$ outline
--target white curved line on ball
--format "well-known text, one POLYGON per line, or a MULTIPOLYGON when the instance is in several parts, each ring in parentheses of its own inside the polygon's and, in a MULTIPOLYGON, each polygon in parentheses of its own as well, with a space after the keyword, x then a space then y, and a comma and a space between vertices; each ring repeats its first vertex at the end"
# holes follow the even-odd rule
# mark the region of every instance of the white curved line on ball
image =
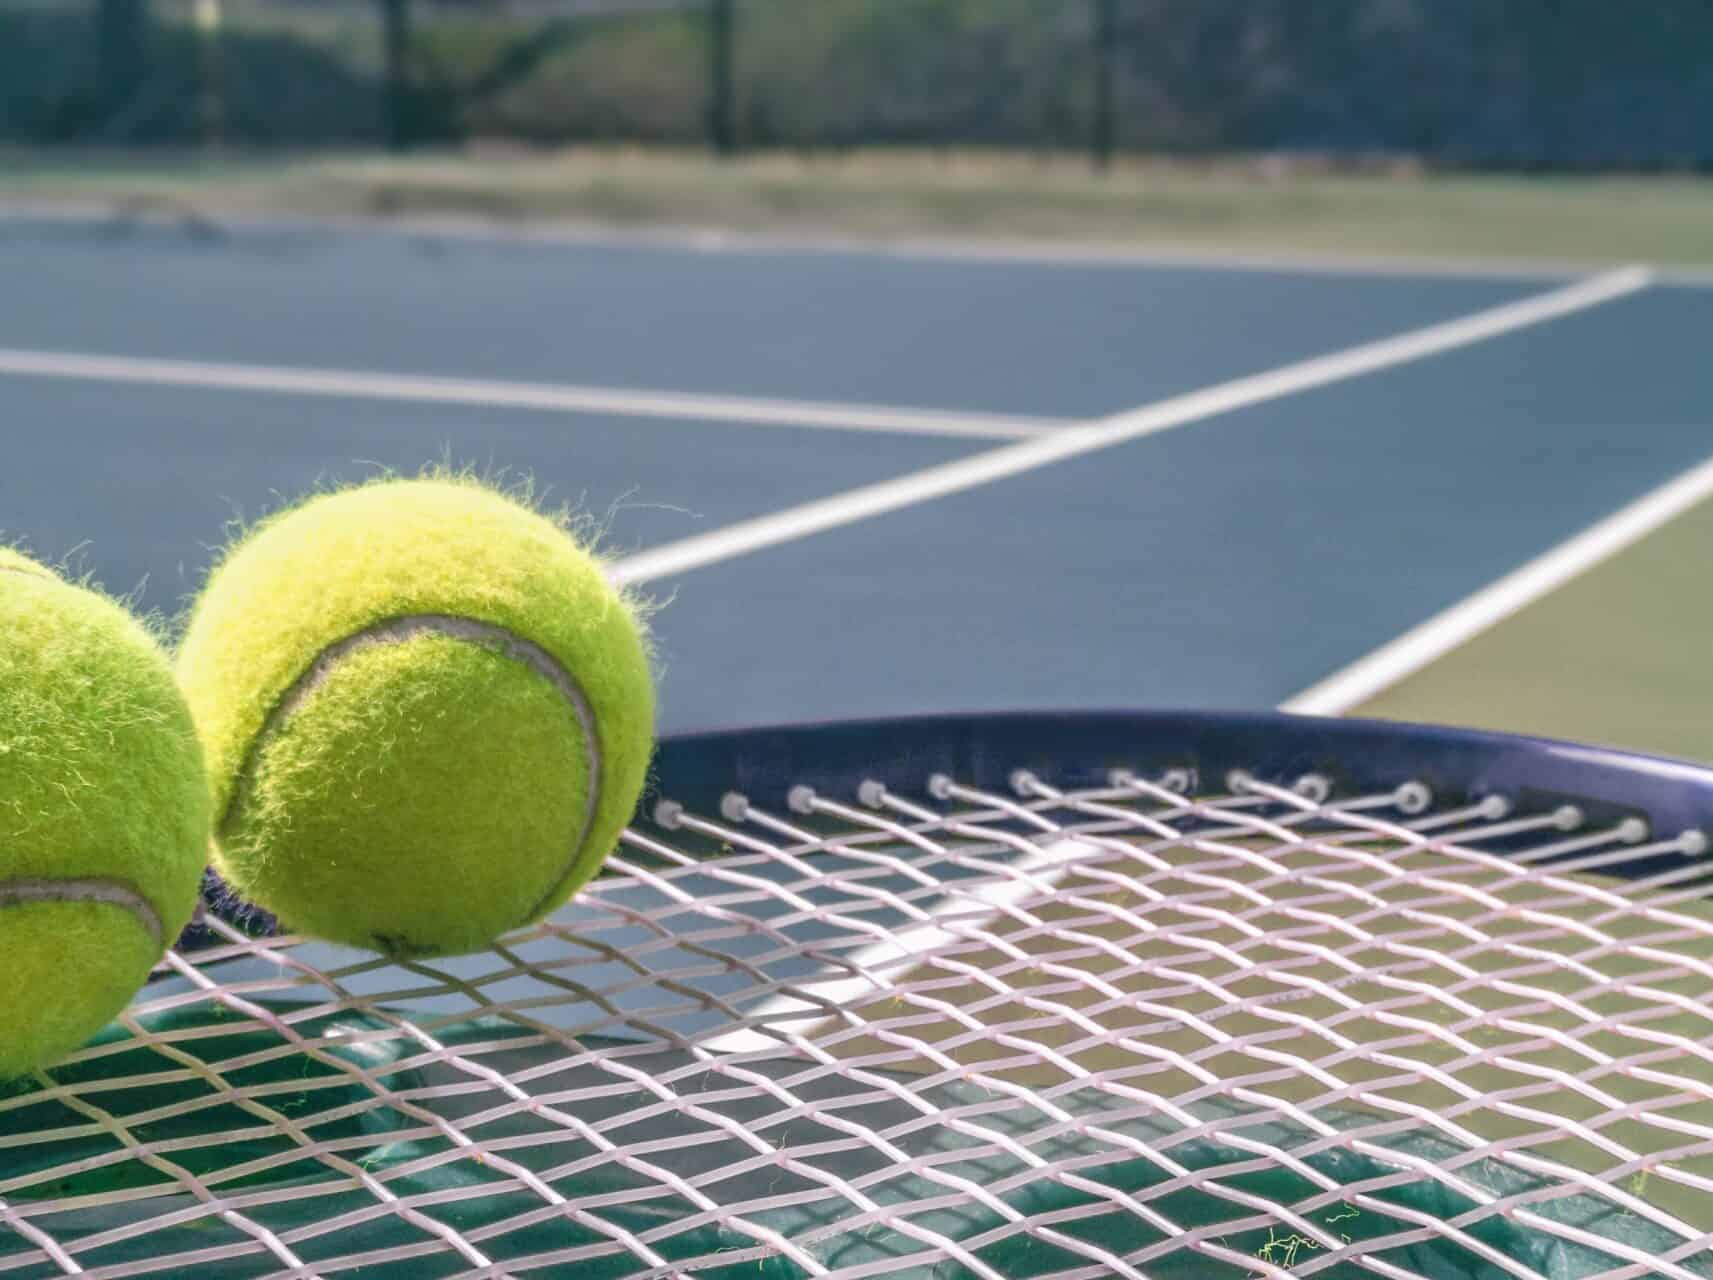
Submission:
MULTIPOLYGON (((149 933, 157 946, 164 946, 164 925, 153 904, 132 886, 122 881, 105 879, 24 878, 10 881, 0 881, 0 909, 35 903, 99 903, 118 907, 130 913, 149 933)), ((52 581, 52 575, 37 568, 8 565, 0 567, 0 571, 52 581)))
POLYGON ((164 945, 164 925, 154 905, 134 887, 122 881, 102 878, 72 879, 22 878, 0 882, 0 909, 36 903, 97 903, 119 907, 133 915, 151 935, 157 947, 164 945))
POLYGON ((588 785, 581 825, 564 871, 526 917, 532 921, 552 906, 581 861, 601 797, 602 755, 592 707, 575 677, 549 651, 499 625, 455 615, 417 614, 388 619, 357 631, 324 648, 278 700, 249 749, 221 826, 229 819, 245 780, 253 774, 262 744, 331 676, 341 660, 369 645, 402 643, 420 636, 446 636, 496 650, 536 672, 552 683, 573 711, 587 745, 588 785))

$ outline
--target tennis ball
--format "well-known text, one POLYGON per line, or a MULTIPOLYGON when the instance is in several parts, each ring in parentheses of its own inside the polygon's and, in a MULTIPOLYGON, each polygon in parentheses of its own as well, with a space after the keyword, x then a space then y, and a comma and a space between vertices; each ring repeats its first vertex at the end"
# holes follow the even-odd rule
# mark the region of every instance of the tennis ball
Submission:
POLYGON ((166 656, 143 626, 116 603, 65 581, 16 552, 0 548, 0 976, 0 1080, 49 1064, 87 1040, 126 1005, 194 912, 209 842, 211 815, 201 750, 166 656))
POLYGON ((652 754, 654 701, 645 637, 633 609, 560 524, 475 481, 453 477, 381 481, 320 496, 264 522, 223 557, 195 606, 179 655, 179 674, 209 758, 216 825, 215 866, 239 894, 275 913, 289 929, 398 956, 450 954, 479 949, 507 930, 541 919, 597 871, 636 806, 652 754))

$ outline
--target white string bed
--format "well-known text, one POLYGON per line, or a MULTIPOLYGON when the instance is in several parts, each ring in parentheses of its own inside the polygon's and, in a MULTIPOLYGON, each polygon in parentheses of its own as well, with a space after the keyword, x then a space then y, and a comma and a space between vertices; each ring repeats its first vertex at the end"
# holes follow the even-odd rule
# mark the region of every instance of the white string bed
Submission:
POLYGON ((206 921, 206 946, 174 955, 109 1035, 50 1073, 0 1092, 0 1275, 767 1277, 1551 1277, 1713 1277, 1713 864, 1700 831, 1651 833, 1639 818, 1596 825, 1568 804, 1531 812, 1499 796, 1447 807, 1410 779, 1383 793, 1337 796, 1314 775, 1288 786, 1175 772, 1065 794, 1027 773, 1000 795, 934 776, 912 800, 871 782, 838 799, 798 787, 778 812, 731 794, 714 814, 663 804, 568 911, 477 956, 407 963, 206 921))

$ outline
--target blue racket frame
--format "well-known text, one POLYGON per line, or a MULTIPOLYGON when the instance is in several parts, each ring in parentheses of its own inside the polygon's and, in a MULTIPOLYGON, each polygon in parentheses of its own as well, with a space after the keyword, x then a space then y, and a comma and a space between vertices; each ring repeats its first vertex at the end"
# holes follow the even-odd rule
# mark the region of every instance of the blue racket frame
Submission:
MULTIPOLYGON (((901 795, 921 795, 928 777, 943 772, 968 785, 1007 792, 1014 771, 1025 768, 1060 789, 1103 787, 1117 768, 1154 776, 1171 769, 1195 769, 1203 788, 1220 790, 1233 769, 1286 786, 1308 773, 1325 776, 1337 796, 1385 791, 1409 779, 1427 785, 1441 808, 1498 794, 1530 813, 1572 803, 1596 824, 1641 817, 1654 839, 1668 839, 1688 830, 1713 831, 1713 767, 1563 741, 1400 722, 1273 713, 1114 711, 1008 712, 844 721, 691 733, 665 738, 657 751, 652 795, 642 805, 637 821, 652 824, 653 800, 669 799, 703 811, 716 811, 724 793, 736 791, 758 804, 784 806, 790 787, 806 785, 834 796, 848 796, 862 780, 874 779, 901 795)), ((1685 865, 1693 855, 1669 854, 1627 863, 1621 874, 1637 879, 1685 865)))

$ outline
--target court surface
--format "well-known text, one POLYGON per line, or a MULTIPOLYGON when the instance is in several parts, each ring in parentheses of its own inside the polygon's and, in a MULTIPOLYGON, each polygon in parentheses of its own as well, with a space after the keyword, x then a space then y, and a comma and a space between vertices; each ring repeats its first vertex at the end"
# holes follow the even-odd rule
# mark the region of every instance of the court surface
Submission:
POLYGON ((1588 274, 1355 270, 588 240, 580 243, 290 224, 225 227, 20 217, 0 218, 0 535, 73 562, 166 616, 181 612, 227 529, 314 487, 444 460, 521 478, 597 520, 620 574, 661 601, 662 729, 949 710, 1108 706, 1364 710, 1605 740, 1684 755, 1713 756, 1713 720, 1698 640, 1713 624, 1704 576, 1713 518, 1701 505, 1713 443, 1713 291, 1625 270, 1588 274))

